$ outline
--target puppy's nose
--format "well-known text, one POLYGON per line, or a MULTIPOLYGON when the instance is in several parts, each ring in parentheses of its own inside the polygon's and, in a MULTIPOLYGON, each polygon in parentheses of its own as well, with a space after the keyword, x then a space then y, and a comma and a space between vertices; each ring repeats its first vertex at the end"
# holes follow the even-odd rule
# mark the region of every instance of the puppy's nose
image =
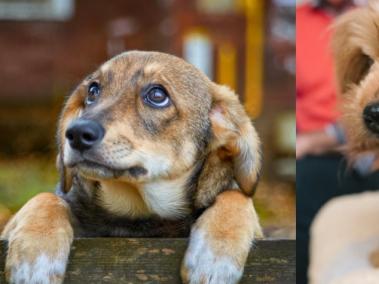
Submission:
POLYGON ((72 148, 82 152, 91 148, 95 145, 101 141, 104 136, 104 128, 98 123, 92 120, 78 119, 71 124, 66 131, 66 138, 68 139, 69 143, 72 148))
POLYGON ((379 134, 379 103, 374 103, 376 104, 373 104, 366 106, 363 112, 363 117, 366 127, 372 132, 376 134, 379 134))

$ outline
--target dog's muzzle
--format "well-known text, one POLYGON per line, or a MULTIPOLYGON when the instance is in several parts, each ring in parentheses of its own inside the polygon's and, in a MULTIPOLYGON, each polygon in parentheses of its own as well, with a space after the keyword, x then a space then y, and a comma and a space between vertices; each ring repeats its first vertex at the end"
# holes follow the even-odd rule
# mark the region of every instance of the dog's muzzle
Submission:
POLYGON ((103 127, 97 122, 92 120, 82 119, 77 119, 69 125, 66 131, 65 135, 71 147, 72 148, 81 152, 83 152, 92 148, 97 144, 100 143, 104 136, 105 132, 103 127))

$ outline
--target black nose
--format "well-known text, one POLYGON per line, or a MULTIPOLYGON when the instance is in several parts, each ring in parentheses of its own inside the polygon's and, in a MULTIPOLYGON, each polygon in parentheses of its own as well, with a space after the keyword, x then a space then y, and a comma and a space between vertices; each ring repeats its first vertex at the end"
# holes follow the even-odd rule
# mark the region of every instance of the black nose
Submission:
POLYGON ((363 117, 366 127, 372 132, 376 134, 379 134, 379 103, 374 103, 376 104, 373 104, 366 106, 363 112, 363 117))
POLYGON ((66 138, 68 139, 69 143, 72 148, 82 152, 91 148, 96 144, 100 142, 104 136, 104 130, 102 126, 98 123, 92 120, 78 119, 71 124, 66 131, 66 138))

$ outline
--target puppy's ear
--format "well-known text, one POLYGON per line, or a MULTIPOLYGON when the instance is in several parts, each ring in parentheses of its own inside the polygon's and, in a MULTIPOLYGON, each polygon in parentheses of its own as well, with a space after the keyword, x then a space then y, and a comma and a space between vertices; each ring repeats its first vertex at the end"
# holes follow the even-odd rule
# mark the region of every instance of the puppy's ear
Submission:
POLYGON ((58 170, 60 177, 58 187, 56 191, 60 194, 64 194, 70 191, 72 184, 72 175, 71 170, 64 166, 62 155, 62 151, 59 151, 61 152, 57 155, 56 162, 56 166, 58 170))
POLYGON ((70 122, 78 116, 82 108, 83 97, 74 94, 76 91, 76 89, 70 96, 66 102, 61 113, 58 124, 58 128, 56 137, 57 141, 58 153, 56 163, 60 175, 60 179, 58 191, 63 194, 69 192, 71 188, 73 181, 73 174, 72 170, 65 166, 63 160, 64 154, 65 136, 65 132, 70 122))
POLYGON ((213 136, 213 140, 211 146, 212 150, 217 152, 218 157, 222 160, 231 160, 234 178, 242 191, 247 194, 252 195, 257 183, 261 166, 260 141, 251 121, 240 102, 238 96, 231 90, 224 86, 215 85, 214 88, 212 108, 210 114, 211 127, 213 136))
POLYGON ((334 25, 333 42, 332 46, 335 60, 336 72, 340 93, 346 93, 351 86, 358 85, 365 78, 374 62, 379 58, 379 6, 378 1, 370 1, 370 7, 357 9, 347 13, 338 19, 334 25))

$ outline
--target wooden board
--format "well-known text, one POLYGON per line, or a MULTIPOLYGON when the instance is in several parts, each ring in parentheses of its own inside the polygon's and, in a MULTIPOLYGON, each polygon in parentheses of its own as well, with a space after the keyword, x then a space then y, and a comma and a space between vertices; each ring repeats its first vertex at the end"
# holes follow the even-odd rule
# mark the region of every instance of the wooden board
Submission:
MULTIPOLYGON (((179 271, 181 262, 187 245, 187 239, 164 239, 160 238, 152 239, 99 238, 91 239, 76 239, 73 244, 65 279, 65 283, 180 283, 179 271)), ((257 241, 249 256, 241 283, 270 283, 291 284, 296 283, 296 246, 294 240, 263 240, 257 241)), ((6 245, 5 241, 0 241, 0 283, 4 283, 4 268, 6 245)))

